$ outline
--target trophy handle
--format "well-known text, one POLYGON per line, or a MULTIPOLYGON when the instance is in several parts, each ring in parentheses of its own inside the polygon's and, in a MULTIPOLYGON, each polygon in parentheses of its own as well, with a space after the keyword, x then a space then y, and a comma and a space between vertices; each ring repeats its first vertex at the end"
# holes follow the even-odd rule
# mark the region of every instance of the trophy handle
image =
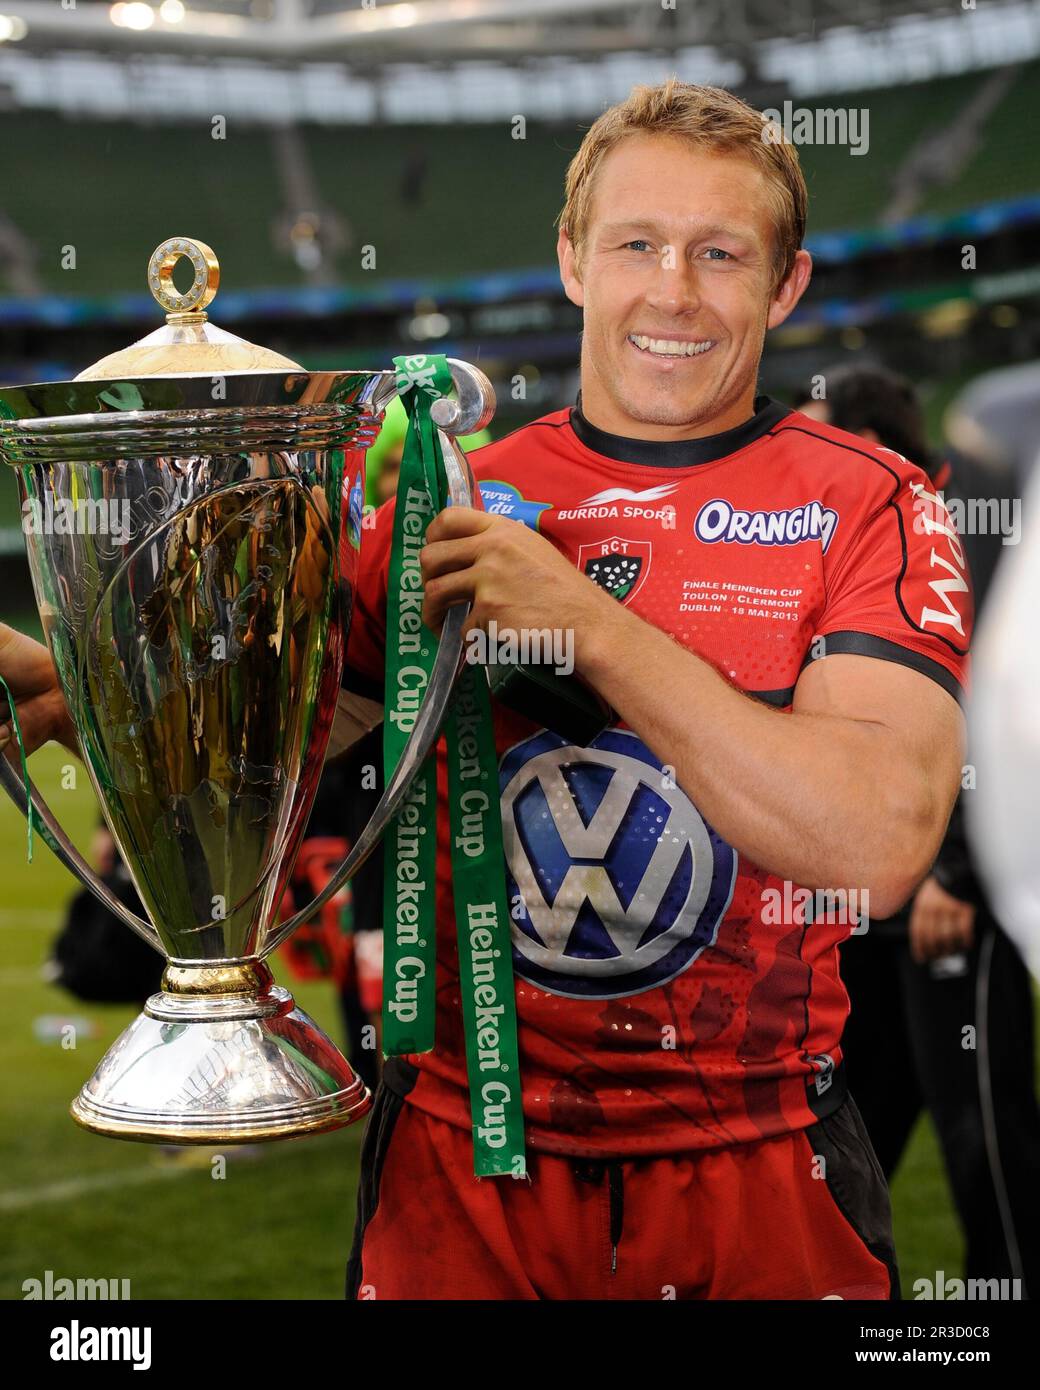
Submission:
MULTIPOLYGON (((427 691, 399 761, 369 821, 340 867, 313 901, 275 929, 265 943, 261 954, 266 957, 338 892, 371 855, 404 800, 415 777, 438 738, 463 661, 464 635, 470 609, 468 601, 450 607, 445 617, 438 650, 427 691)), ((431 408, 444 458, 450 505, 473 506, 475 486, 469 464, 454 438, 483 429, 493 417, 496 399, 490 381, 478 368, 455 359, 448 359, 456 391, 456 398, 441 397, 431 408)))
MULTIPOLYGON (((79 853, 69 839, 31 779, 27 779, 32 805, 47 831, 46 842, 67 869, 121 921, 161 954, 165 954, 157 932, 151 923, 133 913, 116 897, 79 853)), ((17 807, 28 820, 29 802, 22 780, 6 756, 0 754, 0 781, 17 807)))

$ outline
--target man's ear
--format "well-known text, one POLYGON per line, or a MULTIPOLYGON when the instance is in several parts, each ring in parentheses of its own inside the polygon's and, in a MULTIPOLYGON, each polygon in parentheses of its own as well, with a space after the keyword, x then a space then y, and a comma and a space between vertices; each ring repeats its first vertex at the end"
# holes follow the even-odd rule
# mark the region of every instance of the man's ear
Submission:
POLYGON ((767 320, 767 329, 771 329, 780 325, 787 319, 798 303, 808 286, 812 271, 812 262, 810 254, 803 249, 797 252, 792 270, 771 303, 767 320))
POLYGON ((561 228, 558 239, 557 250, 561 281, 568 299, 579 308, 584 306, 584 291, 579 275, 575 249, 566 230, 561 228))

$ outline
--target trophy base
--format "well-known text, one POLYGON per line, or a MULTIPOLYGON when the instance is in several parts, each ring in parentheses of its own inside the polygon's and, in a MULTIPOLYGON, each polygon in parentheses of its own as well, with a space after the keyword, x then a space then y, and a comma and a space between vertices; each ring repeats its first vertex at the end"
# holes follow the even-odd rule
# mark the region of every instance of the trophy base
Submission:
POLYGON ((371 1093, 333 1043, 282 988, 266 983, 252 994, 196 993, 181 987, 178 992, 152 995, 144 1010, 109 1049, 71 1107, 71 1115, 83 1128, 106 1136, 153 1143, 222 1146, 304 1136, 346 1126, 364 1117, 371 1105, 371 1093))

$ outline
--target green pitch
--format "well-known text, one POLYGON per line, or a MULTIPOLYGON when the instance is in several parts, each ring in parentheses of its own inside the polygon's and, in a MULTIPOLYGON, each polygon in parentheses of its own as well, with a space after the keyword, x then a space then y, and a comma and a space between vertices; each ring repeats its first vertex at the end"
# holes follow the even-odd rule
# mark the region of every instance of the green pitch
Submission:
MULTIPOLYGON (((41 979, 40 971, 74 888, 72 879, 37 838, 33 864, 26 864, 25 826, 5 796, 0 801, 0 1262, 0 1298, 21 1299, 23 1280, 54 1277, 128 1279, 134 1299, 277 1298, 340 1298, 352 1227, 361 1127, 318 1138, 263 1146, 238 1159, 230 1149, 224 1178, 215 1180, 208 1156, 189 1150, 187 1160, 168 1160, 153 1147, 102 1139, 81 1131, 67 1115, 68 1102, 134 1012, 127 1007, 86 1007, 41 979), (33 1026, 46 1016, 86 1019, 95 1031, 71 1049, 38 1038, 33 1026)), ((918 1277, 960 1271, 961 1245, 931 1127, 921 1124, 895 1187, 896 1232, 904 1290, 918 1277)), ((82 768, 52 744, 32 758, 33 777, 81 850, 87 851, 97 805, 82 768), (77 787, 62 789, 62 766, 76 768, 77 787)), ((330 987, 291 985, 304 1008, 338 1038, 338 1011, 330 987)))

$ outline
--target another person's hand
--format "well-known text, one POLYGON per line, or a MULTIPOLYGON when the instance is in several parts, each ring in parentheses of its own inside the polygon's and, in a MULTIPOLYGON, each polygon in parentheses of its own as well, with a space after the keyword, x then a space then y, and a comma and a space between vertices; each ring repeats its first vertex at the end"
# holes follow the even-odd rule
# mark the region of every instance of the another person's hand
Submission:
MULTIPOLYGON (((79 745, 75 729, 69 717, 50 654, 44 645, 0 622, 0 673, 8 684, 15 703, 26 753, 31 753, 50 740, 56 740, 78 755, 79 745)), ((17 751, 9 709, 0 687, 0 751, 16 755, 17 751)))
POLYGON ((933 876, 925 879, 914 898, 909 925, 909 938, 912 958, 919 964, 968 950, 973 945, 975 906, 954 897, 944 890, 933 876))

